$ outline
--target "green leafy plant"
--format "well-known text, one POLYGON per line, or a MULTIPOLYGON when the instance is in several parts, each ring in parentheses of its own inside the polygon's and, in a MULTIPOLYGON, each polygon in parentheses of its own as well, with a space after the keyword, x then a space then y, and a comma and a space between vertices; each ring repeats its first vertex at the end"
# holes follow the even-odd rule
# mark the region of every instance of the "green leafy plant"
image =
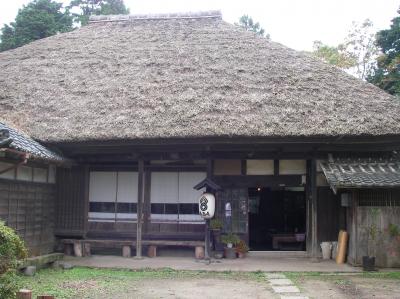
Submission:
POLYGON ((239 240, 241 241, 237 244, 235 248, 236 248, 236 252, 239 253, 247 253, 249 251, 249 247, 247 245, 245 241, 241 240, 239 240))
POLYGON ((370 223, 367 227, 366 229, 368 236, 368 255, 371 256, 376 256, 374 252, 373 254, 371 248, 373 248, 375 252, 376 248, 378 235, 381 233, 378 228, 378 226, 377 222, 380 211, 379 209, 375 208, 371 208, 369 212, 370 219, 370 223))
POLYGON ((228 245, 228 244, 237 245, 240 241, 240 237, 239 239, 238 235, 231 233, 221 236, 221 242, 228 245))
POLYGON ((15 283, 15 279, 16 271, 19 265, 27 256, 27 251, 23 242, 14 230, 4 224, 4 222, 0 221, 0 298, 8 299, 9 298, 14 298, 16 291, 18 287, 15 283))
POLYGON ((220 219, 216 218, 215 218, 210 221, 210 228, 214 230, 222 229, 223 225, 223 223, 220 219))
POLYGON ((399 226, 395 225, 397 224, 389 223, 388 230, 390 237, 394 238, 400 235, 400 231, 399 226))

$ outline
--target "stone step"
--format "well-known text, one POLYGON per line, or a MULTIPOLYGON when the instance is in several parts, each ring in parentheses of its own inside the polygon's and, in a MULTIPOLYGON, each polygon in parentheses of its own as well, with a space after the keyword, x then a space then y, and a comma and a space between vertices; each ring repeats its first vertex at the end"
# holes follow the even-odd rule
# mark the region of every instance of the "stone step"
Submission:
POLYGON ((272 286, 272 290, 273 289, 275 293, 300 293, 300 291, 298 287, 296 286, 272 286))
POLYGON ((278 279, 269 279, 269 283, 270 281, 271 285, 276 286, 287 286, 294 285, 293 283, 290 279, 284 278, 280 278, 278 279))

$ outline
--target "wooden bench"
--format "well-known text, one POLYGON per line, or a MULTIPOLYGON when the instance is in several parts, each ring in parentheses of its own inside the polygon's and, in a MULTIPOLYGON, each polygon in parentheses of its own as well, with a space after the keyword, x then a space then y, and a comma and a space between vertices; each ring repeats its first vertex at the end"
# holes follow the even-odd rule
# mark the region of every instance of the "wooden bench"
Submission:
POLYGON ((300 248, 302 245, 305 237, 301 238, 300 235, 304 235, 302 234, 292 234, 273 234, 272 237, 272 246, 274 250, 278 250, 281 249, 281 244, 286 243, 296 243, 300 248))
MULTIPOLYGON (((94 239, 62 239, 62 243, 64 244, 64 255, 74 255, 79 257, 91 255, 91 248, 101 247, 102 248, 122 248, 122 256, 127 257, 131 257, 131 249, 136 247, 136 240, 116 240, 94 239)), ((163 246, 186 247, 191 247, 195 248, 195 257, 198 259, 204 258, 204 241, 191 241, 181 240, 177 241, 173 240, 143 240, 142 245, 147 247, 147 254, 149 257, 153 257, 157 256, 157 248, 163 246)))

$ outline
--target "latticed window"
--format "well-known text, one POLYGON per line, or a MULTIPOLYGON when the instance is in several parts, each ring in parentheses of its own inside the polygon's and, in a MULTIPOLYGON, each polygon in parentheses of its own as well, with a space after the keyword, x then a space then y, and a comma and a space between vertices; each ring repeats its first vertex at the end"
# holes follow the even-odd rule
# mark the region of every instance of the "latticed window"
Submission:
POLYGON ((227 188, 217 193, 216 202, 216 213, 218 218, 222 220, 224 225, 223 230, 224 232, 243 233, 247 233, 248 213, 248 193, 247 189, 237 189, 239 188, 231 189, 227 188))
POLYGON ((400 206, 400 190, 376 189, 374 190, 368 189, 364 190, 360 190, 355 194, 358 198, 358 206, 374 206, 378 207, 387 206, 400 206))

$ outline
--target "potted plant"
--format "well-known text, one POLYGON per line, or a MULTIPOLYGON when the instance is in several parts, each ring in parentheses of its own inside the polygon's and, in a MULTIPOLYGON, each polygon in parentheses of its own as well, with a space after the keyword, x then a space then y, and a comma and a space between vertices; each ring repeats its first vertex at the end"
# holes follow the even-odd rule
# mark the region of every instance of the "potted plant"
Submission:
POLYGON ((235 234, 231 233, 221 236, 221 239, 222 243, 226 244, 226 246, 224 250, 225 254, 225 258, 229 259, 233 259, 236 258, 236 251, 234 247, 234 245, 236 245, 240 242, 240 238, 235 234))
POLYGON ((221 231, 223 226, 223 222, 219 219, 217 218, 213 218, 210 222, 210 228, 212 235, 212 239, 213 247, 215 251, 215 257, 218 258, 222 258, 223 254, 224 247, 221 241, 221 231))
POLYGON ((363 256, 362 259, 362 266, 364 271, 375 271, 375 255, 377 243, 376 241, 378 236, 379 232, 377 224, 377 220, 379 212, 379 210, 375 208, 374 208, 369 211, 370 224, 369 224, 366 229, 368 237, 367 250, 367 256, 363 256))
POLYGON ((246 257, 247 252, 249 251, 249 247, 247 245, 245 241, 241 240, 240 241, 236 246, 235 248, 238 256, 239 258, 243 258, 246 257))

